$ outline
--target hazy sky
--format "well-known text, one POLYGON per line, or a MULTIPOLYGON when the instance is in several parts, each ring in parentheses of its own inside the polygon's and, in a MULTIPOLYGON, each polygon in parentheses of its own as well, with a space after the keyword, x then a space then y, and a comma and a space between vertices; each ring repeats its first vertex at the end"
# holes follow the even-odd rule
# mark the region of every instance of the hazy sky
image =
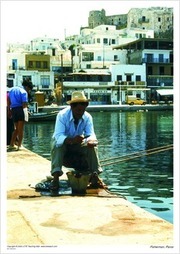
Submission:
POLYGON ((8 43, 14 42, 29 43, 33 39, 37 37, 43 37, 45 36, 62 40, 67 36, 75 34, 79 34, 81 26, 88 26, 88 20, 89 12, 93 10, 98 10, 105 9, 107 16, 112 15, 129 13, 127 12, 132 8, 145 8, 159 6, 168 7, 172 7, 179 1, 149 1, 145 0, 137 1, 124 1, 120 0, 112 1, 75 1, 63 1, 1 1, 1 30, 2 38, 8 43))

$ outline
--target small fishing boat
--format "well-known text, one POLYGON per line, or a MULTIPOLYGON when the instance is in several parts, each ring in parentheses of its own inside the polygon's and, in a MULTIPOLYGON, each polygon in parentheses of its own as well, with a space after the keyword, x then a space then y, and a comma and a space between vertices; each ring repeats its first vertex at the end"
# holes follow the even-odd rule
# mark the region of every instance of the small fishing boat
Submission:
POLYGON ((52 111, 50 112, 45 112, 31 113, 29 116, 29 122, 48 121, 55 121, 57 115, 59 111, 52 111))

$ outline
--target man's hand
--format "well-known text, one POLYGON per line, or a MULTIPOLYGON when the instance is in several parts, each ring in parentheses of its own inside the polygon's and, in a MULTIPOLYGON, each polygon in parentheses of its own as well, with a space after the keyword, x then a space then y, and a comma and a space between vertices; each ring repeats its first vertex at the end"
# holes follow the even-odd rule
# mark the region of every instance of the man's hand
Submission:
POLYGON ((82 143, 84 138, 82 136, 78 135, 73 138, 72 139, 72 143, 75 144, 81 144, 82 143))
POLYGON ((92 148, 98 145, 98 141, 96 140, 88 140, 87 145, 89 148, 92 148))
POLYGON ((82 143, 84 138, 82 136, 78 135, 73 138, 66 138, 65 140, 65 144, 71 144, 69 145, 77 144, 81 144, 82 143))

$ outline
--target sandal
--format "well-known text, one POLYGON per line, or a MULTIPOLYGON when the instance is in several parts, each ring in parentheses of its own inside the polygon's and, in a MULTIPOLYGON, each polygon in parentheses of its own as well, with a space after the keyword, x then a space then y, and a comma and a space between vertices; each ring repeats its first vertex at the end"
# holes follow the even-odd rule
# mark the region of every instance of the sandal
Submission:
POLYGON ((59 189, 59 180, 58 182, 56 181, 52 181, 50 184, 49 189, 52 191, 58 191, 59 189))
POLYGON ((7 147, 7 152, 16 151, 20 150, 19 149, 19 147, 14 145, 14 146, 9 145, 8 149, 7 147))
POLYGON ((99 188, 104 189, 108 189, 108 188, 98 176, 97 173, 94 173, 91 178, 89 185, 86 187, 89 189, 95 189, 99 188))

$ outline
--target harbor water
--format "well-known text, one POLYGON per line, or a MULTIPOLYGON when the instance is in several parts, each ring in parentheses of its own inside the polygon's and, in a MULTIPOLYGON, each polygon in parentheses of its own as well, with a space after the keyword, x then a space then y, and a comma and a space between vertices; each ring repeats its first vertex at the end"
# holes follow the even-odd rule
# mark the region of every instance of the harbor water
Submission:
MULTIPOLYGON (((93 117, 95 130, 99 143, 98 147, 100 160, 104 170, 101 177, 108 186, 109 190, 115 193, 125 196, 127 200, 148 211, 172 223, 173 223, 173 150, 168 147, 173 144, 173 111, 121 112, 105 112, 90 112, 93 117)), ((55 121, 45 122, 27 123, 25 126, 23 144, 26 148, 50 160, 50 142, 54 129, 55 121)), ((50 169, 49 172, 44 172, 44 176, 50 175, 50 169)))

